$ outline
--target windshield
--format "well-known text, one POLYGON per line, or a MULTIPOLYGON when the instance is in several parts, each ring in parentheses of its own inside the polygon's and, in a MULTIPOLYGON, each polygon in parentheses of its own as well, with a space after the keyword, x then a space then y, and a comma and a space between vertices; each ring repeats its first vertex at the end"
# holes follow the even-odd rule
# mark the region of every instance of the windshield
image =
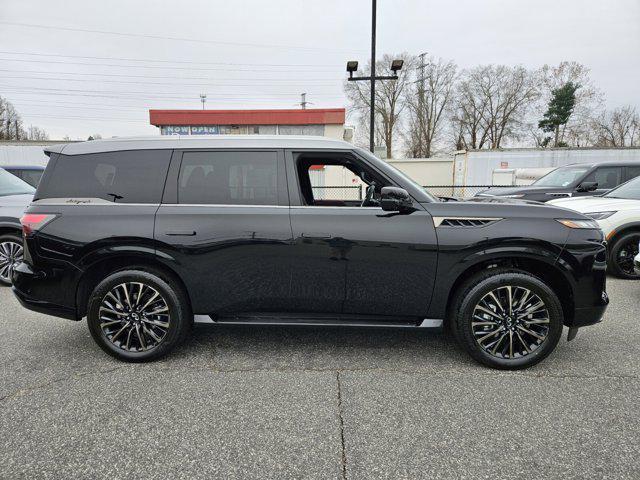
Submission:
POLYGON ((584 175, 591 167, 585 166, 572 166, 570 167, 561 167, 549 173, 532 184, 534 185, 548 187, 566 187, 571 185, 584 175))
POLYGON ((0 169, 0 196, 4 196, 22 194, 33 194, 36 190, 27 183, 12 174, 1 168, 0 169))
MULTIPOLYGON (((411 184, 422 191, 428 197, 430 202, 439 202, 438 198, 433 195, 426 189, 408 176, 403 172, 389 162, 383 161, 385 167, 391 169, 394 173, 402 178, 406 182, 411 184)), ((357 148, 358 152, 367 157, 371 159, 372 158, 379 162, 381 160, 376 157, 370 152, 361 148, 357 148)))
POLYGON ((614 198, 628 199, 635 200, 640 200, 640 177, 637 177, 623 184, 604 195, 605 197, 614 198))

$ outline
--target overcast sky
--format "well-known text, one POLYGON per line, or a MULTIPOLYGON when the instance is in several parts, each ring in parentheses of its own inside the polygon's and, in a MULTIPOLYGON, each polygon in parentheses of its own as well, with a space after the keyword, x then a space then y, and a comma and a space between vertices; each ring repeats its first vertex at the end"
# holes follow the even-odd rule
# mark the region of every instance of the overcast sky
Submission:
MULTIPOLYGON (((171 0, 111 0, 105 1, 83 0, 0 0, 0 94, 14 103, 26 123, 44 127, 52 138, 86 138, 89 134, 116 135, 155 134, 158 130, 148 124, 148 108, 201 108, 199 93, 207 93, 207 108, 295 108, 303 91, 314 107, 344 107, 343 85, 345 60, 354 59, 366 63, 370 46, 370 0, 171 0)), ((378 0, 378 54, 406 51, 413 54, 424 52, 455 61, 462 68, 488 63, 519 64, 533 68, 572 59, 590 67, 595 84, 604 92, 608 108, 630 103, 640 109, 640 0, 378 0)))

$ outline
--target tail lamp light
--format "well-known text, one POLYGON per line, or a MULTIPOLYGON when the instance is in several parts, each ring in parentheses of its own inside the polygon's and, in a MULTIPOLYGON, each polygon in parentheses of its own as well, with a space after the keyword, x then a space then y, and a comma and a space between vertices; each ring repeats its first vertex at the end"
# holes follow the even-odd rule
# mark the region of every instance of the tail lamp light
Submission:
POLYGON ((39 230, 56 217, 56 215, 54 214, 26 213, 21 217, 20 222, 22 226, 22 230, 24 235, 28 235, 34 232, 39 230))

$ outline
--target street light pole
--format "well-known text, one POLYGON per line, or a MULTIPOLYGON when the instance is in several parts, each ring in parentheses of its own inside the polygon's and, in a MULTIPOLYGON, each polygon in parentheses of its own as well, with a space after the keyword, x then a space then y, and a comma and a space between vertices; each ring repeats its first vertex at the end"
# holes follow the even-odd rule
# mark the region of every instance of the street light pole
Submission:
POLYGON ((366 81, 370 82, 370 138, 369 147, 371 152, 374 153, 375 141, 375 82, 379 80, 398 80, 398 71, 403 68, 403 59, 396 59, 392 61, 390 68, 393 74, 389 75, 376 76, 376 6, 377 4, 376 0, 372 0, 372 24, 371 47, 371 71, 369 76, 365 76, 355 77, 354 75, 358 70, 358 61, 347 61, 347 71, 349 75, 348 81, 366 81))
POLYGON ((369 147, 371 152, 373 153, 375 148, 375 92, 376 70, 376 20, 377 0, 372 0, 372 13, 371 48, 370 91, 371 95, 370 100, 370 143, 369 147))

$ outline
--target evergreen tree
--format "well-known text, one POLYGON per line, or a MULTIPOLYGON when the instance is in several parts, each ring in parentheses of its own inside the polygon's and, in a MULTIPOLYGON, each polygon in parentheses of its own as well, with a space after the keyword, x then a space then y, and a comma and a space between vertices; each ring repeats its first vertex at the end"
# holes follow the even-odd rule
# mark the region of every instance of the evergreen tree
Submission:
MULTIPOLYGON (((554 147, 566 145, 561 139, 560 133, 562 127, 566 125, 574 109, 576 100, 576 92, 581 85, 572 82, 568 82, 559 88, 553 90, 551 99, 548 108, 543 117, 538 123, 538 127, 545 132, 554 133, 554 147)), ((549 137, 545 144, 549 143, 550 139, 549 137)))

